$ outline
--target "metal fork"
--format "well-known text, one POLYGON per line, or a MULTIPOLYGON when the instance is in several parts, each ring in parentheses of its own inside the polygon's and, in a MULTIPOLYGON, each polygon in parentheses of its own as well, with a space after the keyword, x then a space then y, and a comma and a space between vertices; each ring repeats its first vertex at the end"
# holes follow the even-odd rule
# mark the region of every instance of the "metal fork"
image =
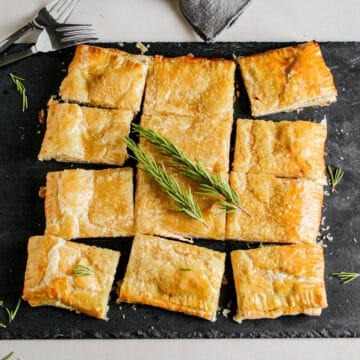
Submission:
POLYGON ((31 48, 6 56, 0 57, 0 67, 27 57, 39 52, 51 52, 82 43, 97 40, 95 32, 92 25, 66 24, 58 24, 56 25, 51 25, 44 28, 40 34, 36 43, 31 48))
POLYGON ((0 41, 0 53, 7 49, 13 43, 27 33, 31 31, 36 28, 39 29, 43 29, 45 26, 54 25, 58 23, 62 23, 66 21, 72 13, 75 8, 78 4, 80 0, 52 0, 47 6, 42 8, 38 13, 38 14, 34 16, 33 20, 2 41, 0 41))

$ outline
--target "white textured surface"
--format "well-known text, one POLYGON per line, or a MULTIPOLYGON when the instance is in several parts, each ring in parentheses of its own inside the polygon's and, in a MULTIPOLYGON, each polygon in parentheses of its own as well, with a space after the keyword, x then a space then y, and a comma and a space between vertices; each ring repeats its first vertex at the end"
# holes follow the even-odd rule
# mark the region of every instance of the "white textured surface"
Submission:
MULTIPOLYGON (((360 0, 253 0, 248 9, 244 12, 233 26, 218 36, 217 41, 303 41, 315 39, 319 41, 330 41, 355 40, 360 41, 360 0)), ((177 0, 81 0, 79 5, 70 18, 70 22, 94 24, 100 41, 199 41, 199 37, 195 34, 190 26, 180 13, 177 0)), ((0 39, 30 19, 42 5, 47 4, 46 0, 0 0, 0 39)), ((26 39, 32 42, 35 37, 31 36, 26 39)))
MULTIPOLYGON (((14 359, 32 360, 99 359, 103 360, 116 358, 156 360, 200 359, 250 359, 254 360, 267 359, 302 359, 343 359, 350 360, 359 358, 360 348, 360 339, 333 339, 323 340, 297 339, 299 340, 287 339, 283 340, 186 340, 170 341, 127 340, 33 341, 0 341, 0 359, 11 351, 15 351, 14 359)), ((360 0, 253 0, 252 4, 231 28, 223 32, 216 40, 221 41, 305 41, 313 39, 320 41, 360 41, 360 0)), ((70 22, 94 24, 100 41, 104 42, 149 41, 199 41, 198 37, 178 11, 178 0, 81 0, 80 4, 69 20, 70 22)), ((0 0, 0 40, 29 20, 46 1, 42 0, 0 0)), ((34 41, 35 35, 25 37, 27 41, 34 41)))

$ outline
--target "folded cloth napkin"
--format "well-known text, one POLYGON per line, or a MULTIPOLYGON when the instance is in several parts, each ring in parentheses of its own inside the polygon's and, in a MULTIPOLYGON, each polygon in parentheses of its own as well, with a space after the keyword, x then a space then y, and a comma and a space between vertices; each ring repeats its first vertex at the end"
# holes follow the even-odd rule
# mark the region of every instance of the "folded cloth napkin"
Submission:
POLYGON ((201 38, 206 41, 211 41, 223 30, 234 22, 239 16, 251 0, 180 0, 180 7, 183 14, 201 38))

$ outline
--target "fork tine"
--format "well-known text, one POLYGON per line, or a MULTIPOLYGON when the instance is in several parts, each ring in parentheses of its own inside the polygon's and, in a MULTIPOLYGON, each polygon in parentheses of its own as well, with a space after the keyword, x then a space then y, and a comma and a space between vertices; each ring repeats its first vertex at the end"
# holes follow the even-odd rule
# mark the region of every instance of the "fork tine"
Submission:
POLYGON ((82 42, 94 41, 98 39, 96 36, 96 34, 79 34, 77 35, 76 35, 65 37, 62 39, 61 40, 62 43, 77 42, 79 43, 82 42))
POLYGON ((76 45, 83 43, 85 43, 95 41, 99 39, 96 37, 83 37, 75 40, 69 41, 68 40, 70 39, 62 39, 65 41, 63 41, 65 46, 68 47, 76 45))
POLYGON ((73 12, 79 3, 80 0, 71 0, 71 2, 64 8, 62 13, 59 16, 57 20, 59 23, 63 23, 67 21, 67 20, 73 12))
POLYGON ((87 31, 94 30, 94 29, 93 25, 89 24, 65 24, 65 25, 57 27, 56 30, 58 32, 63 33, 80 30, 85 31, 87 31))
POLYGON ((51 13, 51 14, 54 18, 56 16, 53 16, 57 14, 59 9, 69 0, 54 0, 51 2, 45 7, 48 12, 51 13))

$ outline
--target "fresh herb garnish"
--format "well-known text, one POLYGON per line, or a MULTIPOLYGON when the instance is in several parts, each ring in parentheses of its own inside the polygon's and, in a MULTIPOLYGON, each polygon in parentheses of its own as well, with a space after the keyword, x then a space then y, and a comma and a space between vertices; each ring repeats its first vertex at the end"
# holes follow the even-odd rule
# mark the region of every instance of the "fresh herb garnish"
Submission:
POLYGON ((175 177, 174 177, 167 172, 164 166, 159 166, 151 154, 146 154, 141 147, 136 144, 131 138, 125 136, 125 142, 129 149, 133 152, 134 156, 133 157, 143 166, 139 168, 144 171, 153 178, 156 183, 160 185, 164 193, 168 195, 174 202, 180 211, 197 220, 201 222, 206 226, 207 226, 204 221, 202 215, 199 205, 194 201, 191 189, 189 188, 187 192, 183 191, 175 177))
POLYGON ((180 268, 180 271, 190 271, 193 269, 189 268, 180 268))
POLYGON ((14 354, 14 352, 12 352, 10 353, 0 360, 9 360, 14 354))
POLYGON ((229 185, 228 181, 223 180, 220 174, 216 173, 210 174, 199 161, 192 161, 173 143, 168 139, 158 134, 154 131, 141 125, 133 124, 132 127, 140 136, 144 138, 157 148, 161 153, 171 158, 173 164, 176 164, 180 173, 200 184, 201 195, 222 198, 217 200, 227 212, 232 211, 242 210, 249 215, 251 215, 243 209, 242 209, 240 200, 235 190, 229 185))
POLYGON ((342 179, 344 175, 344 171, 340 168, 333 169, 330 165, 327 165, 327 169, 330 177, 331 182, 331 186, 332 192, 336 192, 336 187, 340 182, 342 179), (334 171, 335 169, 335 173, 334 171))
POLYGON ((7 326, 5 324, 0 322, 0 328, 6 328, 7 326))
POLYGON ((336 276, 341 280, 343 284, 346 284, 352 281, 358 277, 360 276, 360 273, 350 272, 334 272, 336 273, 332 273, 332 275, 336 276))
POLYGON ((22 110, 23 112, 28 109, 28 99, 26 93, 26 89, 23 83, 24 80, 25 82, 25 78, 20 77, 14 74, 10 73, 10 76, 12 80, 16 86, 18 92, 22 98, 22 110))
POLYGON ((89 276, 94 274, 94 271, 89 267, 79 264, 75 265, 74 264, 73 271, 73 275, 76 276, 89 276))
POLYGON ((21 298, 19 298, 19 299, 16 306, 14 310, 10 310, 10 309, 4 306, 4 308, 8 315, 9 322, 11 323, 15 318, 19 310, 21 302, 21 298))

